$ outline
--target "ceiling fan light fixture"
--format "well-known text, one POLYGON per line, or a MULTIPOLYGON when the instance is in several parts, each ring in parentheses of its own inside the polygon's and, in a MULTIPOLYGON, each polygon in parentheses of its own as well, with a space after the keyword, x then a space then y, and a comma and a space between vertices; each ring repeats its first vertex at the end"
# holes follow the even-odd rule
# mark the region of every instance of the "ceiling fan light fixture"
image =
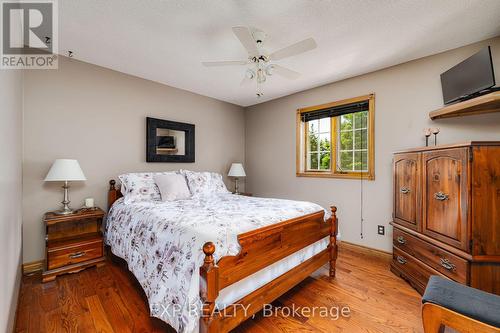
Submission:
POLYGON ((272 76, 273 74, 274 69, 274 65, 271 65, 267 66, 265 71, 268 76, 272 76))
POLYGON ((252 79, 255 77, 255 72, 253 70, 249 69, 245 72, 245 76, 249 79, 251 80, 252 79))
POLYGON ((260 83, 264 83, 266 81, 266 77, 265 73, 263 69, 259 68, 257 71, 257 82, 260 83))

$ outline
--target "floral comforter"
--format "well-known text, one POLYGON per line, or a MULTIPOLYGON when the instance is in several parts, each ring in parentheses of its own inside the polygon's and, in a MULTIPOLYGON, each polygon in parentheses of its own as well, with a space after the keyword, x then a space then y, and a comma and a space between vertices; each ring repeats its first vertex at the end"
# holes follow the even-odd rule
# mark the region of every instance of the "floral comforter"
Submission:
MULTIPOLYGON (((169 324, 179 332, 193 332, 197 327, 200 315, 201 301, 199 297, 199 269, 202 265, 204 257, 202 247, 205 242, 212 241, 216 245, 215 260, 228 255, 236 255, 240 249, 237 239, 238 234, 296 217, 323 210, 321 206, 308 202, 250 197, 221 193, 168 202, 150 201, 125 204, 121 198, 112 207, 107 217, 106 230, 106 241, 114 254, 126 260, 129 268, 138 280, 147 295, 152 316, 157 317, 169 324)), ((325 221, 331 214, 325 210, 325 221)))

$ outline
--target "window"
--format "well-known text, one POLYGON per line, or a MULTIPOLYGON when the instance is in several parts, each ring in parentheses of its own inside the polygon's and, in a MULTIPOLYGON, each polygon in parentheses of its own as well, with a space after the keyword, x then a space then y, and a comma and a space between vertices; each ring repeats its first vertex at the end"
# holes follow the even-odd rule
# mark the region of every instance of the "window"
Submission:
POLYGON ((297 176, 323 177, 356 178, 374 179, 374 94, 297 110, 297 176))
POLYGON ((330 170, 331 150, 331 124, 330 119, 326 118, 318 120, 312 120, 307 123, 308 128, 307 129, 308 133, 307 140, 308 140, 307 147, 307 170, 330 170))

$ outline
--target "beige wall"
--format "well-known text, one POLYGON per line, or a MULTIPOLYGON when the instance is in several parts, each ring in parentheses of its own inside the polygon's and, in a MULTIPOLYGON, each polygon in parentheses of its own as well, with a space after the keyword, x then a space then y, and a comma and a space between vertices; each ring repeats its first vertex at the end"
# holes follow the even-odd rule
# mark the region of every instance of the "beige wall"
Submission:
POLYGON ((500 83, 500 38, 472 45, 339 82, 327 85, 247 108, 246 113, 246 156, 247 190, 262 196, 282 197, 312 201, 326 206, 336 204, 339 210, 341 236, 344 240, 384 250, 390 251, 392 232, 388 226, 392 212, 392 181, 391 166, 392 152, 399 149, 425 145, 422 130, 427 127, 438 127, 442 129, 438 137, 439 143, 450 143, 471 140, 500 140, 500 113, 434 121, 428 119, 428 112, 443 105, 439 74, 471 55, 485 45, 491 45, 496 73, 496 81, 500 83), (364 239, 360 239, 360 180, 296 178, 295 173, 295 113, 297 108, 368 94, 375 93, 376 104, 375 109, 375 181, 363 181, 363 195, 364 239), (386 236, 377 235, 378 224, 386 226, 386 236))
POLYGON ((27 71, 25 80, 24 165, 24 263, 43 258, 43 226, 41 220, 44 211, 58 209, 62 194, 59 184, 46 184, 42 181, 55 158, 77 158, 88 178, 86 182, 73 184, 70 193, 73 207, 80 207, 85 197, 95 197, 97 206, 106 207, 106 182, 123 172, 187 168, 195 170, 210 170, 226 173, 232 161, 246 161, 247 189, 257 195, 279 197, 313 201, 326 206, 333 204, 339 206, 340 231, 344 240, 386 250, 391 248, 391 231, 389 227, 385 236, 376 235, 377 224, 388 226, 392 214, 391 169, 392 152, 398 149, 423 145, 422 129, 426 127, 440 127, 439 143, 448 143, 469 140, 500 140, 500 113, 431 122, 428 118, 428 112, 442 105, 439 74, 489 43, 492 47, 498 82, 500 69, 500 38, 491 40, 299 93, 245 109, 216 100, 70 59, 62 59, 58 71, 27 71), (363 182, 365 237, 360 239, 360 182, 355 180, 295 178, 295 109, 302 107, 372 93, 376 93, 376 180, 363 182), (192 123, 196 124, 196 164, 145 163, 145 120, 147 116, 192 123))
POLYGON ((0 70, 0 197, 0 266, 3 270, 0 274, 0 332, 12 332, 17 303, 17 298, 20 281, 20 269, 22 245, 22 216, 21 212, 22 192, 22 108, 23 76, 22 71, 10 70, 0 70))
POLYGON ((241 107, 85 63, 65 58, 60 61, 58 70, 31 71, 26 73, 25 88, 24 190, 23 212, 24 216, 24 263, 44 258, 44 232, 42 217, 44 212, 57 209, 62 198, 61 184, 46 184, 42 181, 55 158, 73 158, 78 160, 88 180, 84 182, 71 184, 70 195, 73 208, 80 208, 85 197, 94 197, 98 206, 106 208, 107 181, 124 172, 169 170, 182 168, 196 170, 209 170, 226 174, 232 162, 244 160, 244 111, 241 107), (196 163, 145 163, 145 132, 146 116, 196 124, 196 163))

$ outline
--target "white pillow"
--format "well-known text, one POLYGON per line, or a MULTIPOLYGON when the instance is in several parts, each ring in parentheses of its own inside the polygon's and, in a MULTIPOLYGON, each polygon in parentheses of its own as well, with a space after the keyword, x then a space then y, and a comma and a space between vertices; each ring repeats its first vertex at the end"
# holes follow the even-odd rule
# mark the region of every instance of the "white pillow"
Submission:
POLYGON ((165 174, 174 174, 177 172, 146 172, 142 173, 129 173, 118 176, 122 185, 121 190, 126 205, 134 202, 147 201, 160 201, 161 197, 160 192, 154 180, 154 175, 165 174))
POLYGON ((159 189, 161 196, 162 202, 183 199, 187 199, 191 197, 191 194, 187 185, 186 180, 184 176, 180 174, 161 174, 159 175, 155 175, 154 178, 156 184, 159 189))
POLYGON ((193 196, 209 194, 218 193, 229 193, 223 181, 222 177, 219 173, 209 172, 196 172, 185 170, 180 170, 186 177, 187 183, 190 191, 193 196))

